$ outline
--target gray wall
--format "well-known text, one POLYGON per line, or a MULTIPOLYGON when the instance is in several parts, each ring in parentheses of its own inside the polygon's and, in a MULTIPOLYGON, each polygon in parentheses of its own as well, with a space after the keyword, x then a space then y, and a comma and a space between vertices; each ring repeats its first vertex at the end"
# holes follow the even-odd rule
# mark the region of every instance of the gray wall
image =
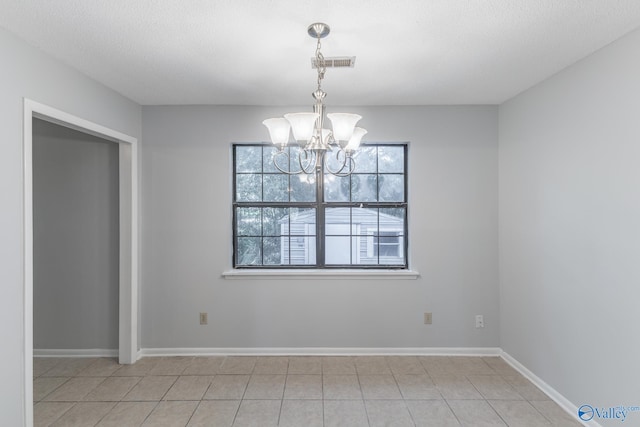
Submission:
POLYGON ((23 402, 24 364, 23 319, 24 315, 23 254, 23 96, 136 137, 140 137, 140 107, 136 104, 55 60, 0 29, 0 55, 2 62, 0 82, 0 143, 2 150, 0 157, 0 263, 0 340, 2 347, 0 369, 0 400, 2 407, 0 414, 1 425, 18 426, 23 424, 23 406, 32 402, 23 402))
POLYGON ((501 106, 500 111, 500 244, 501 347, 575 404, 610 405, 634 404, 639 399, 640 369, 640 341, 638 334, 640 323, 640 172, 640 31, 635 31, 501 106))
POLYGON ((292 110, 309 110, 310 106, 283 108, 188 106, 180 107, 143 107, 142 182, 142 348, 219 347, 492 347, 499 346, 497 238, 497 107, 485 106, 453 107, 391 107, 343 108, 363 115, 362 125, 369 130, 369 141, 409 141, 409 186, 411 266, 422 274, 418 280, 225 280, 219 276, 231 266, 231 194, 230 143, 265 141, 269 136, 260 121, 292 110), (486 329, 474 329, 474 314, 485 314, 486 329), (209 312, 209 326, 198 325, 198 312, 209 312), (433 311, 433 326, 423 325, 423 312, 433 311))
POLYGON ((119 227, 118 144, 38 119, 33 119, 33 194, 34 256, 33 304, 34 316, 34 349, 118 349, 119 227))

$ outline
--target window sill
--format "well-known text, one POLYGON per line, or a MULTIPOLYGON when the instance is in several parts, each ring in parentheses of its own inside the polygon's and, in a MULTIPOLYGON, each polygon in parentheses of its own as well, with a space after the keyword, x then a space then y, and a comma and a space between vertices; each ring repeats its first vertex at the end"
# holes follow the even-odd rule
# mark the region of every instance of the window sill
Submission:
POLYGON ((309 269, 288 270, 232 269, 222 273, 223 278, 232 280, 237 279, 283 280, 310 279, 322 280, 331 279, 379 280, 390 279, 416 280, 419 276, 419 272, 412 270, 328 270, 309 269))

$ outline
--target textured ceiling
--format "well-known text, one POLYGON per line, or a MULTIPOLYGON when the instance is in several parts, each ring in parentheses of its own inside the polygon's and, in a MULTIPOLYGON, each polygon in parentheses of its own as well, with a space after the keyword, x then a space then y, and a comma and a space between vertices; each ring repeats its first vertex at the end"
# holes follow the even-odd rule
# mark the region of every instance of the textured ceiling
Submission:
POLYGON ((640 26, 640 0, 203 0, 0 0, 0 26, 44 51, 141 104, 301 105, 310 103, 316 76, 310 65, 316 42, 305 33, 309 23, 320 21, 331 25, 331 35, 322 41, 325 56, 357 56, 354 69, 329 69, 323 84, 329 105, 497 104, 504 101, 640 26))

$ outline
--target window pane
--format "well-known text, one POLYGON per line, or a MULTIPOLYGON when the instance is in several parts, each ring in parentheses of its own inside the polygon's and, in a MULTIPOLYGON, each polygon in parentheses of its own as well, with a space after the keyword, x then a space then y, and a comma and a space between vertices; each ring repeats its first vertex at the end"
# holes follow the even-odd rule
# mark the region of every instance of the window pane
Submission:
POLYGON ((379 173, 404 173, 404 146, 379 146, 378 163, 379 173))
POLYGON ((260 208, 237 208, 236 212, 237 226, 237 236, 261 236, 261 212, 260 208))
POLYGON ((261 237, 238 237, 237 241, 238 243, 236 257, 238 265, 261 265, 261 237))
POLYGON ((316 252, 315 248, 316 244, 316 239, 312 236, 295 236, 287 237, 283 236, 281 239, 282 248, 281 257, 282 264, 301 265, 312 265, 316 263, 316 252))
POLYGON ((351 175, 351 180, 352 202, 371 202, 377 200, 377 176, 372 174, 373 175, 351 175))
POLYGON ((283 234, 300 235, 315 235, 316 214, 315 209, 306 209, 290 208, 290 218, 287 218, 288 221, 283 221, 283 234))
POLYGON ((265 236, 280 236, 282 231, 284 221, 285 227, 287 227, 286 223, 288 220, 289 208, 263 208, 262 214, 263 234, 265 236))
POLYGON ((361 146, 358 150, 354 156, 354 160, 356 165, 355 171, 358 173, 375 173, 377 170, 377 147, 375 146, 365 147, 367 146, 361 146))
POLYGON ((290 200, 293 202, 311 202, 316 200, 316 187, 315 176, 304 173, 290 178, 291 191, 290 192, 290 200))
POLYGON ((381 226, 383 225, 392 224, 397 227, 400 224, 404 224, 404 220, 406 215, 406 208, 380 208, 380 222, 381 226))
POLYGON ((263 149, 263 171, 266 173, 272 172, 273 173, 280 172, 276 168, 274 164, 274 158, 278 149, 274 146, 264 146, 263 149))
POLYGON ((263 240, 263 251, 264 257, 263 259, 264 265, 278 265, 282 264, 281 249, 281 237, 264 237, 263 240))
POLYGON ((350 192, 349 188, 350 184, 350 177, 338 177, 331 175, 325 175, 324 184, 324 197, 326 202, 345 202, 349 201, 349 196, 350 192))
POLYGON ((288 182, 289 176, 285 174, 263 174, 264 190, 263 201, 269 202, 270 201, 274 201, 279 202, 288 201, 288 182))
POLYGON ((244 202, 249 201, 260 201, 261 199, 262 188, 261 181, 261 175, 245 174, 236 175, 236 201, 244 202))
POLYGON ((236 146, 236 163, 235 168, 236 172, 248 173, 251 172, 262 172, 262 147, 258 146, 236 146))
POLYGON ((327 236, 325 240, 325 262, 329 265, 344 265, 351 264, 351 242, 352 238, 349 236, 327 236))
POLYGON ((384 175, 379 175, 378 186, 379 184, 379 201, 384 202, 404 202, 404 175, 392 175, 386 174, 384 175))
POLYGON ((325 235, 350 235, 351 233, 350 229, 351 221, 351 213, 350 208, 327 208, 325 212, 325 235))

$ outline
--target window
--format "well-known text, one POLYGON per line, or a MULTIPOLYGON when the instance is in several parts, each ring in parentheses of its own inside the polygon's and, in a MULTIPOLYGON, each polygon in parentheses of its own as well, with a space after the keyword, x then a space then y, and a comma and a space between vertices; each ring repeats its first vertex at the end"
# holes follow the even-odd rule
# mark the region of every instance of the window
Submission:
MULTIPOLYGON (((354 157, 356 165, 354 174, 340 178, 321 170, 315 175, 288 175, 277 170, 272 161, 277 147, 260 144, 235 144, 233 148, 233 237, 234 245, 233 268, 407 268, 407 191, 406 144, 363 144, 354 157)), ((285 147, 292 160, 290 165, 278 165, 284 169, 296 170, 294 163, 299 147, 285 147)))

